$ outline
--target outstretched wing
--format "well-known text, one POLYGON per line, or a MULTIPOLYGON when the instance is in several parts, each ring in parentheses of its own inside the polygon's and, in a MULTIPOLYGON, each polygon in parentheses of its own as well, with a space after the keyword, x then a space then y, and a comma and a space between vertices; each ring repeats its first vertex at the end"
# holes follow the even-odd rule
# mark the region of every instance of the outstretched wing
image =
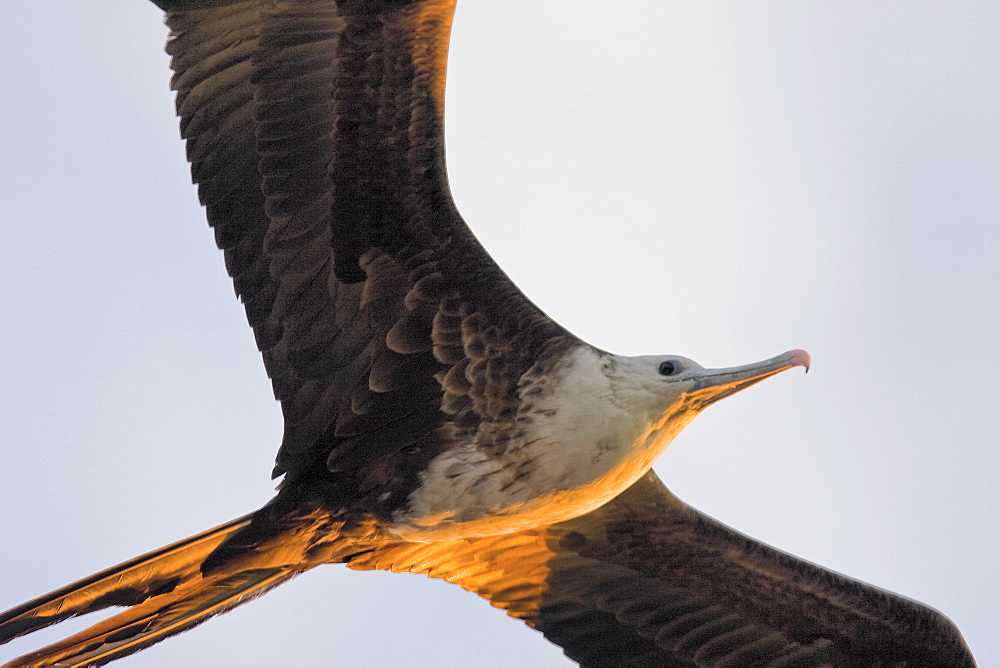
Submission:
POLYGON ((367 471, 359 484, 386 494, 386 481, 412 482, 423 464, 436 454, 434 433, 446 419, 461 428, 505 414, 514 399, 515 383, 541 348, 567 341, 569 336, 525 298, 484 251, 455 210, 446 182, 442 126, 445 61, 454 0, 257 0, 227 1, 155 0, 167 12, 178 112, 195 183, 259 346, 285 418, 285 430, 275 472, 295 475, 324 460, 329 469, 367 471))
POLYGON ((427 544, 403 543, 357 557, 348 563, 353 568, 416 572, 447 580, 474 592, 538 630, 583 666, 833 666, 848 667, 893 666, 975 666, 959 632, 945 616, 920 604, 797 559, 736 532, 689 507, 672 495, 652 471, 604 508, 540 531, 471 540, 427 544))

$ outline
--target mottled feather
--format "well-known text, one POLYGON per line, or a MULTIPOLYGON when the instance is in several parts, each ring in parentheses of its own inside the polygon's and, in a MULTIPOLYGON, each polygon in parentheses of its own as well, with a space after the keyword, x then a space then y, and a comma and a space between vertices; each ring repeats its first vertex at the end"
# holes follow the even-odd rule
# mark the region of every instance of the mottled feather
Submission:
POLYGON ((568 336, 515 288, 474 239, 452 205, 444 170, 441 99, 452 2, 326 2, 250 0, 194 9, 195 3, 166 3, 177 109, 199 193, 254 332, 285 417, 285 432, 275 472, 299 477, 324 459, 333 471, 362 468, 399 451, 413 440, 390 438, 398 433, 424 434, 453 419, 467 427, 509 414, 518 380, 542 344, 568 336), (440 388, 450 378, 443 400, 440 388))

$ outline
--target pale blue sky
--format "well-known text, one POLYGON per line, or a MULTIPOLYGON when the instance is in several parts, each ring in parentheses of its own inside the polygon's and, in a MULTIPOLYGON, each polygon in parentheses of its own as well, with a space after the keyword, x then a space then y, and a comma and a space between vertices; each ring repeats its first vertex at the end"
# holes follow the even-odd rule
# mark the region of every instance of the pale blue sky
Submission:
MULTIPOLYGON (((719 520, 788 552, 933 605, 957 622, 983 666, 1000 665, 994 606, 1000 595, 999 409, 1000 233, 1000 6, 995 2, 668 2, 462 1, 456 18, 448 94, 448 154, 454 195, 475 232, 529 296, 559 321, 594 344, 621 353, 678 353, 712 366, 745 363, 800 346, 814 354, 812 373, 790 372, 708 410, 670 449, 656 469, 679 496, 719 520)), ((254 509, 271 497, 270 468, 280 435, 280 414, 190 182, 173 114, 160 12, 148 1, 18 2, 0 23, 0 190, 0 435, 5 463, 0 490, 0 608, 15 604, 94 571, 254 509)), ((204 665, 567 666, 558 649, 469 593, 420 576, 356 573, 331 565, 311 572, 263 598, 119 664, 125 666, 204 665)), ((3 647, 0 660, 35 647, 33 640, 3 647)))

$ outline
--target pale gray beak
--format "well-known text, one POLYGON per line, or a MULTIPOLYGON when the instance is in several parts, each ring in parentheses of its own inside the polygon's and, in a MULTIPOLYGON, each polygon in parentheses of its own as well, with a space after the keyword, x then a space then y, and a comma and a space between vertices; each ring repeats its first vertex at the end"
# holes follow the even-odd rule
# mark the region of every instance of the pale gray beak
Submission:
POLYGON ((688 393, 691 400, 691 407, 699 411, 707 406, 785 370, 799 366, 804 367, 808 373, 811 362, 809 354, 805 350, 795 349, 760 362, 730 368, 712 369, 702 369, 692 373, 690 379, 695 381, 694 388, 688 393))

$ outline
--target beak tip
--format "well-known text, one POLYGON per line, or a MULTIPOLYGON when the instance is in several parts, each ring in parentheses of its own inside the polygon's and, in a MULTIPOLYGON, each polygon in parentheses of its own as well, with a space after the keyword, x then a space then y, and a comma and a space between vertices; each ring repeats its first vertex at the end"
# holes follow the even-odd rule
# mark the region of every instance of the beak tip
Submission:
POLYGON ((790 350, 787 354, 789 362, 792 366, 803 366, 807 374, 811 367, 811 357, 807 351, 800 349, 790 350))

